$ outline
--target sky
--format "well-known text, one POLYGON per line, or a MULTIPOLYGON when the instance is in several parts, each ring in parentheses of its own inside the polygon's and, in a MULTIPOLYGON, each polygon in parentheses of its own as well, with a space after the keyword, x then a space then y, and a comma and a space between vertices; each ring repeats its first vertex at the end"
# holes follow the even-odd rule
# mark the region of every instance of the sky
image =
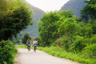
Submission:
POLYGON ((36 7, 44 11, 45 12, 55 11, 58 10, 56 11, 60 10, 63 5, 69 1, 70 0, 26 0, 27 2, 36 7))

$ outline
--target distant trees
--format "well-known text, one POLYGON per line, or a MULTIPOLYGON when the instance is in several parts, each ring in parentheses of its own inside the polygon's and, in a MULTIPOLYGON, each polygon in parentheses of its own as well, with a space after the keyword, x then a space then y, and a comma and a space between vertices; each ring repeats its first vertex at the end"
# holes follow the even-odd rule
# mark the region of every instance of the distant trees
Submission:
POLYGON ((1 0, 0 3, 0 40, 4 40, 2 39, 6 40, 10 38, 12 38, 12 36, 16 36, 17 32, 18 33, 23 29, 29 24, 30 24, 32 19, 31 20, 32 16, 31 18, 32 13, 31 15, 31 10, 29 6, 20 0, 9 0, 11 1, 7 0, 1 0))
POLYGON ((26 33, 22 39, 22 43, 25 44, 26 44, 27 40, 31 40, 32 39, 30 35, 27 33, 26 33))
POLYGON ((82 15, 83 19, 86 19, 87 17, 87 22, 91 22, 91 23, 93 27, 92 26, 93 32, 95 35, 96 33, 96 24, 95 26, 96 22, 96 0, 86 0, 87 5, 85 7, 82 11, 82 15))
POLYGON ((96 19, 96 0, 86 0, 87 5, 85 7, 83 10, 82 15, 83 13, 83 17, 86 16, 89 18, 93 18, 96 19))

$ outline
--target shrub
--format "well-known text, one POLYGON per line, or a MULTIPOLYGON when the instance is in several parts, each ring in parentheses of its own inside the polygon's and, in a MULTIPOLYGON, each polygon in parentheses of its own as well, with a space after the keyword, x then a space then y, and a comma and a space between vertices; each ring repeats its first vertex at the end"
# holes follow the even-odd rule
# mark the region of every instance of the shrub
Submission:
POLYGON ((63 36, 64 37, 61 37, 55 41, 56 45, 66 50, 69 48, 69 42, 67 41, 69 41, 67 37, 63 36))
POLYGON ((96 44, 96 35, 94 35, 89 39, 91 40, 91 44, 95 44, 94 43, 96 44))
POLYGON ((16 50, 15 46, 12 41, 8 41, 10 40, 6 41, 1 41, 0 44, 0 64, 13 64, 14 58, 14 57, 16 54, 16 50))
POLYGON ((96 58, 96 44, 91 44, 87 46, 87 48, 86 46, 82 52, 84 56, 92 58, 96 58))
POLYGON ((94 21, 93 19, 91 20, 92 24, 93 28, 92 26, 93 32, 93 34, 96 34, 96 18, 94 21))
POLYGON ((70 51, 78 52, 82 51, 82 50, 86 45, 84 43, 84 37, 77 35, 78 36, 74 36, 73 41, 72 45, 71 43, 70 46, 70 51))
POLYGON ((80 24, 81 28, 80 29, 80 33, 79 34, 85 37, 91 37, 92 35, 93 29, 92 31, 92 26, 89 21, 89 23, 85 23, 83 22, 81 23, 80 24))
POLYGON ((62 35, 68 35, 66 36, 72 37, 72 35, 78 33, 78 30, 80 27, 78 23, 77 18, 73 16, 74 17, 69 18, 69 17, 67 18, 63 18, 58 21, 58 31, 62 37, 62 35))

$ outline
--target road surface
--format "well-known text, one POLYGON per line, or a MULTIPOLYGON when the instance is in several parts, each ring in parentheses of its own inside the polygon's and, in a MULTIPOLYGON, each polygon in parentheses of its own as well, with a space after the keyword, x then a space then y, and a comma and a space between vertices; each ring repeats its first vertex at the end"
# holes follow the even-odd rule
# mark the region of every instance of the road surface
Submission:
POLYGON ((33 50, 29 51, 26 49, 20 48, 22 49, 18 49, 18 52, 16 60, 16 64, 79 64, 79 63, 71 61, 71 60, 64 59, 55 57, 47 54, 47 53, 40 51, 34 52, 33 50))

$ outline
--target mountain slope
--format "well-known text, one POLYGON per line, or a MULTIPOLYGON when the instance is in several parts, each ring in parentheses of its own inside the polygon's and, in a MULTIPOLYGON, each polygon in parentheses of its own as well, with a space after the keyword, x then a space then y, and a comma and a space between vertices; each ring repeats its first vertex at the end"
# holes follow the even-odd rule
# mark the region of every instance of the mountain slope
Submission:
POLYGON ((80 16, 80 12, 86 4, 85 3, 84 1, 86 0, 69 0, 67 3, 62 6, 61 10, 69 10, 73 12, 73 14, 77 15, 75 16, 80 16))
POLYGON ((37 8, 36 7, 32 6, 32 11, 34 11, 32 12, 32 22, 34 23, 32 25, 27 26, 27 28, 21 31, 20 33, 22 37, 24 34, 26 34, 26 33, 30 33, 31 36, 33 36, 33 37, 38 37, 38 23, 41 17, 41 19, 44 13, 44 11, 42 11, 41 9, 37 8), (23 35, 22 35, 23 34, 23 35))

